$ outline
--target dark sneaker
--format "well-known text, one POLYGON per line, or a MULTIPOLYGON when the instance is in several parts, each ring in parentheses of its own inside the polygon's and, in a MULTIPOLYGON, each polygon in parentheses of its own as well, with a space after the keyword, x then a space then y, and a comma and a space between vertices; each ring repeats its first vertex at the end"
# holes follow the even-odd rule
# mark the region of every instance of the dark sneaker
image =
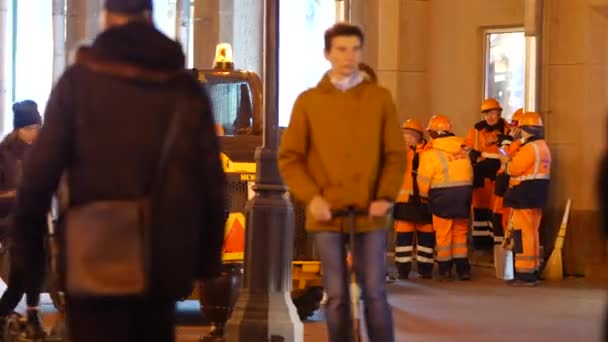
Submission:
POLYGON ((29 339, 40 339, 45 337, 46 333, 44 330, 41 322, 42 322, 39 311, 36 309, 28 309, 26 315, 27 321, 25 326, 24 333, 25 337, 29 339))
POLYGON ((471 280, 471 276, 470 272, 462 272, 457 274, 457 279, 461 281, 466 281, 471 280))
POLYGON ((540 283, 536 280, 532 281, 526 281, 518 279, 514 279, 514 280, 507 281, 507 284, 512 286, 523 287, 533 287, 538 285, 540 283))
POLYGON ((411 271, 411 263, 398 263, 397 266, 398 275, 399 279, 403 280, 407 280, 411 271))
POLYGON ((451 273, 440 273, 438 276, 438 280, 441 282, 445 282, 452 281, 451 273))
POLYGON ((4 342, 5 340, 5 333, 7 329, 7 325, 8 317, 4 316, 5 317, 0 317, 0 342, 4 342))

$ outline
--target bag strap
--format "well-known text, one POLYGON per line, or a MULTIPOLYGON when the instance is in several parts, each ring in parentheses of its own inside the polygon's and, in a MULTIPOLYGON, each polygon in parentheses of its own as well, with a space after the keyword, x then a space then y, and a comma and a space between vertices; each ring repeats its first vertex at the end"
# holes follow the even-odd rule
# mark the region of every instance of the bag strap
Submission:
POLYGON ((160 155, 154 174, 147 189, 146 195, 150 195, 160 181, 169 157, 170 152, 177 136, 180 119, 182 117, 187 101, 185 96, 182 92, 178 92, 175 108, 171 118, 170 124, 168 128, 161 146, 160 155))
POLYGON ((417 176, 419 165, 419 154, 414 148, 414 155, 412 163, 412 171, 411 173, 413 181, 413 189, 412 202, 415 203, 420 203, 421 201, 419 188, 417 182, 417 176))

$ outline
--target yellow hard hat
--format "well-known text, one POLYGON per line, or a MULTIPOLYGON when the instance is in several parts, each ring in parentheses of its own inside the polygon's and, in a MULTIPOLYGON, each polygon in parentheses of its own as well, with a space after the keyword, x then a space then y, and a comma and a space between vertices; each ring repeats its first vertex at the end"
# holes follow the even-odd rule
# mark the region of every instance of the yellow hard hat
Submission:
POLYGON ((402 125, 402 129, 408 129, 420 132, 423 132, 422 124, 418 120, 414 119, 407 119, 402 125))
POLYGON ((543 127, 543 123, 541 118, 539 114, 535 112, 527 112, 523 114, 522 114, 518 121, 518 125, 519 127, 528 126, 532 126, 543 127))
POLYGON ((502 107, 500 105, 498 101, 492 98, 491 98, 484 100, 481 106, 481 112, 484 113, 494 110, 497 110, 502 111, 502 107))
POLYGON ((434 115, 429 121, 427 128, 427 130, 432 131, 452 132, 452 123, 450 119, 446 116, 438 114, 439 115, 434 115))

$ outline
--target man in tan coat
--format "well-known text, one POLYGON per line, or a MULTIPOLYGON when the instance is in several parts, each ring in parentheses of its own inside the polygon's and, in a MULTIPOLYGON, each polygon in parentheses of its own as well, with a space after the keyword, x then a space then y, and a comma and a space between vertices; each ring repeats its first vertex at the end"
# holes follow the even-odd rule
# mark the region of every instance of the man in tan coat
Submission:
POLYGON ((354 257, 354 267, 364 298, 368 333, 371 341, 389 342, 394 340, 392 317, 384 288, 386 240, 390 209, 398 194, 406 162, 406 152, 395 107, 389 91, 363 78, 358 69, 364 38, 359 27, 340 23, 325 32, 325 55, 333 67, 315 87, 302 93, 295 102, 289 126, 283 136, 279 152, 280 171, 292 194, 307 203, 307 230, 312 233, 322 262, 324 287, 327 293, 327 320, 330 341, 353 341, 353 334, 344 246, 349 229, 341 217, 332 217, 332 213, 352 206, 368 214, 357 217, 354 257))

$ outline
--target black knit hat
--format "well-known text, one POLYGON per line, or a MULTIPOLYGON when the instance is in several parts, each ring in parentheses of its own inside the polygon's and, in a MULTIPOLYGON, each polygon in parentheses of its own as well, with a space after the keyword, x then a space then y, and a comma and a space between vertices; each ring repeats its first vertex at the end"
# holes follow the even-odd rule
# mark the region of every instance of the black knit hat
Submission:
POLYGON ((531 126, 525 125, 527 126, 521 126, 521 129, 529 134, 534 136, 538 138, 544 138, 544 128, 541 126, 531 126))
POLYGON ((147 10, 151 11, 153 9, 153 5, 152 0, 105 0, 104 8, 109 11, 112 12, 130 14, 138 13, 147 10))
POLYGON ((15 103, 12 108, 14 113, 13 124, 14 129, 17 129, 36 124, 41 124, 42 120, 41 116, 38 111, 38 107, 35 101, 29 100, 24 101, 15 103))

